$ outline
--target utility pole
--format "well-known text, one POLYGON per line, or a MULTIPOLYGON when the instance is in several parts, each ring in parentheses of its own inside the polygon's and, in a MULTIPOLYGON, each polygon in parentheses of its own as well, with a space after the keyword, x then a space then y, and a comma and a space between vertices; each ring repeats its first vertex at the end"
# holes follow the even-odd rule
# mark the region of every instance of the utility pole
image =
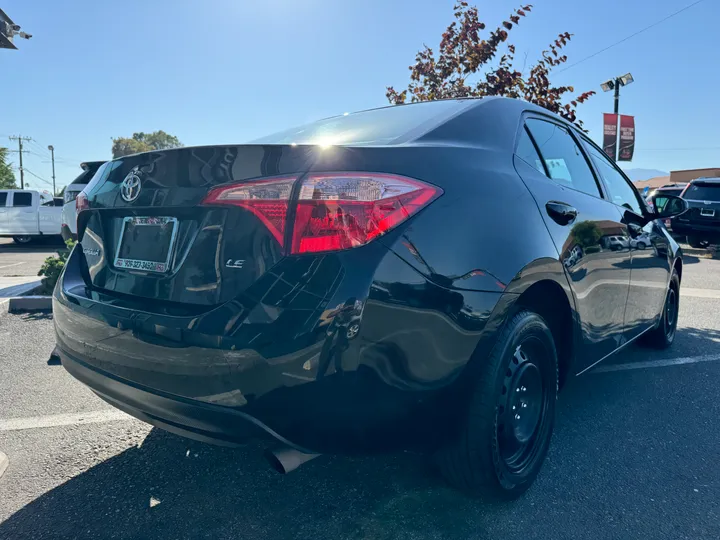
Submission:
POLYGON ((51 152, 52 170, 53 192, 53 197, 57 196, 56 195, 55 176, 54 155, 54 146, 49 144, 48 148, 51 152))
POLYGON ((23 158, 23 141, 30 141, 31 139, 30 137, 26 137, 18 136, 14 137, 10 136, 9 139, 18 141, 19 151, 19 165, 21 184, 21 189, 24 189, 24 179, 23 158))

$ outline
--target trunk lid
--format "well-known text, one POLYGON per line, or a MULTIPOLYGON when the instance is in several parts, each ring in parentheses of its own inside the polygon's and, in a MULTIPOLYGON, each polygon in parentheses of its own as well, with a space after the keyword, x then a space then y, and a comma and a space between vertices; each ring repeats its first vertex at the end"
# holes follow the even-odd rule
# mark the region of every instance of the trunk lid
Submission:
POLYGON ((307 171, 313 162, 315 148, 284 145, 244 145, 182 148, 131 155, 108 163, 85 189, 90 209, 80 215, 78 231, 85 263, 84 279, 88 285, 104 291, 136 298, 147 304, 146 300, 210 307, 233 299, 256 281, 282 258, 281 246, 271 232, 255 214, 239 207, 201 205, 212 188, 225 184, 239 184, 252 179, 282 175, 299 175, 307 171))

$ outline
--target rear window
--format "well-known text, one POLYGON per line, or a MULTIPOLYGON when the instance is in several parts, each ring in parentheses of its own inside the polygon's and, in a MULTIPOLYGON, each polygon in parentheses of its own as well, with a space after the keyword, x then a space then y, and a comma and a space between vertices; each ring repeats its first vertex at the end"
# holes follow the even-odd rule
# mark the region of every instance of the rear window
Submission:
POLYGON ((84 185, 88 184, 94 175, 97 171, 104 163, 97 164, 87 165, 87 169, 83 169, 83 170, 70 184, 75 184, 84 185))
POLYGON ((349 145, 390 144, 412 134, 421 134, 472 104, 472 101, 464 101, 448 100, 386 107, 333 117, 283 131, 252 141, 255 144, 306 144, 349 145))
POLYGON ((7 194, 6 192, 2 192, 1 194, 0 192, 0 207, 5 206, 7 201, 7 194))
POLYGON ((679 188, 665 189, 664 188, 657 191, 658 196, 659 195, 665 195, 680 196, 683 190, 683 188, 679 188))
POLYGON ((704 184, 691 184, 688 188, 684 195, 684 199, 695 200, 720 201, 720 183, 716 184, 704 184))

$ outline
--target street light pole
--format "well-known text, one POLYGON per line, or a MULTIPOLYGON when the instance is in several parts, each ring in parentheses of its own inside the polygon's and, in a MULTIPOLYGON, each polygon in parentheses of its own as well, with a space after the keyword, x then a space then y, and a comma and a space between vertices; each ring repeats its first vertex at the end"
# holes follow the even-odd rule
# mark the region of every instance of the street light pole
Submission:
POLYGON ((614 113, 616 116, 616 138, 614 148, 614 153, 613 160, 617 162, 619 150, 619 144, 618 140, 620 133, 620 121, 619 110, 620 88, 621 86, 625 86, 634 82, 632 74, 628 73, 626 74, 607 81, 601 84, 601 88, 606 92, 614 89, 614 113))
POLYGON ((614 82, 615 83, 614 96, 614 113, 617 114, 619 113, 619 109, 620 89, 620 79, 616 78, 614 82))
POLYGON ((52 171, 53 191, 53 198, 56 194, 55 176, 54 155, 54 146, 49 144, 48 148, 51 152, 52 171))

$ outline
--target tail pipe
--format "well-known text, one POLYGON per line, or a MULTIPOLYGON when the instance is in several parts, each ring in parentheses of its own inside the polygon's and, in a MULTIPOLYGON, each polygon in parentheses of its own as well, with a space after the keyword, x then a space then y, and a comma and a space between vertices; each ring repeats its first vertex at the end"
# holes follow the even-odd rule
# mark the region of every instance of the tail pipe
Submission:
POLYGON ((307 454, 289 447, 283 447, 272 450, 266 450, 264 456, 274 470, 281 474, 287 474, 294 470, 305 463, 319 456, 321 454, 307 454))

